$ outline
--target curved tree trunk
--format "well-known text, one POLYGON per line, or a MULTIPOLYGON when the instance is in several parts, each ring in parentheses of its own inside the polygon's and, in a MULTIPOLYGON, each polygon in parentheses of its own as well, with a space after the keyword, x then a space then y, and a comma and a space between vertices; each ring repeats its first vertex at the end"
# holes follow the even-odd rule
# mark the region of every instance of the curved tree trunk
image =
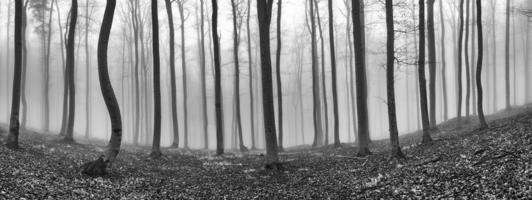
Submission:
POLYGON ((278 146, 279 146, 278 150, 282 152, 283 151, 283 99, 282 90, 281 69, 280 64, 281 60, 282 38, 281 28, 282 22, 281 24, 282 8, 282 0, 278 0, 277 13, 277 39, 276 62, 276 77, 278 105, 278 146))
POLYGON ((75 45, 75 33, 78 14, 78 5, 77 0, 73 0, 72 2, 70 22, 68 33, 67 48, 66 64, 68 72, 69 86, 69 113, 65 138, 64 136, 64 141, 69 142, 73 142, 74 140, 73 136, 75 117, 75 79, 75 57, 74 53, 75 45))
POLYGON ((15 36, 14 45, 15 49, 14 58, 14 70, 13 87, 13 91, 11 105, 11 109, 9 129, 6 145, 9 148, 15 149, 19 148, 18 142, 18 138, 20 129, 19 116, 20 108, 21 88, 22 66, 22 36, 23 14, 23 0, 15 0, 15 27, 14 38, 15 36))
POLYGON ((157 0, 152 0, 151 3, 152 27, 152 33, 153 55, 153 71, 154 105, 154 120, 152 148, 151 156, 157 158, 161 156, 160 146, 161 132, 161 100, 160 77, 160 69, 159 36, 158 13, 157 0))
POLYGON ((177 112, 177 100, 176 89, 175 66, 175 47, 174 49, 175 41, 174 24, 173 19, 173 15, 172 8, 170 0, 165 0, 167 14, 169 26, 170 54, 170 69, 171 91, 171 98, 172 120, 173 134, 173 138, 172 147, 179 147, 179 132, 177 112))
POLYGON ((459 30, 458 47, 457 54, 458 52, 457 60, 458 58, 457 73, 458 88, 457 109, 457 115, 458 119, 461 119, 462 115, 461 110, 462 112, 462 60, 462 52, 463 34, 464 22, 463 13, 464 7, 463 9, 464 4, 464 0, 460 0, 459 13, 459 19, 460 17, 459 24, 459 30))
MULTIPOLYGON (((482 73, 483 51, 483 38, 482 23, 477 23, 478 35, 478 57, 476 75, 476 83, 478 96, 477 105, 478 115, 481 126, 481 128, 487 128, 487 124, 484 116, 483 105, 483 97, 482 82, 481 77, 482 73)), ((483 0, 476 0, 477 15, 477 19, 481 19, 482 15, 482 6, 481 1, 483 0)))

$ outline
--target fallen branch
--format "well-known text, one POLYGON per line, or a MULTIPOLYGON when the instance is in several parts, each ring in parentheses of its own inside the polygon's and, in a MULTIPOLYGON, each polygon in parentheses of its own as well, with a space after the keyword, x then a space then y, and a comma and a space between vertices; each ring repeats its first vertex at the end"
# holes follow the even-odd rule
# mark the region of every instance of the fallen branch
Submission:
POLYGON ((414 165, 415 166, 421 166, 436 162, 440 161, 442 159, 440 158, 442 157, 438 156, 434 158, 418 164, 414 165))
POLYGON ((495 160, 503 158, 509 155, 513 155, 512 154, 511 152, 506 152, 506 153, 493 157, 488 157, 488 156, 481 158, 482 159, 478 161, 471 166, 477 166, 491 160, 495 160))

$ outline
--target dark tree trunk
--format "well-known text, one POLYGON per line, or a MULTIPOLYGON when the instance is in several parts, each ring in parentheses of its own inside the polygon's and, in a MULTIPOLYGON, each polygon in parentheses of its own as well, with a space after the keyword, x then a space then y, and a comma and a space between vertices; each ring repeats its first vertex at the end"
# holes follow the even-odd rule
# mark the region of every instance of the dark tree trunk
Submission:
POLYGON ((234 36, 233 40, 234 50, 234 58, 235 66, 234 70, 235 78, 234 93, 236 108, 235 112, 236 116, 236 124, 238 132, 238 136, 239 146, 240 150, 244 152, 249 150, 245 147, 243 139, 241 116, 240 85, 240 69, 239 60, 240 62, 239 56, 240 34, 241 22, 236 21, 240 17, 238 11, 239 10, 238 6, 235 2, 235 0, 231 0, 232 9, 233 13, 233 26, 234 36))
POLYGON ((429 85, 429 92, 430 106, 429 110, 430 118, 430 125, 431 129, 436 129, 436 71, 436 52, 434 22, 434 8, 435 0, 428 0, 427 4, 428 8, 427 10, 428 14, 427 25, 428 39, 429 73, 430 80, 429 85))
POLYGON ((462 112, 462 65, 463 61, 462 58, 462 54, 463 34, 464 22, 463 13, 464 7, 463 9, 464 4, 464 0, 460 0, 459 13, 459 19, 460 17, 459 24, 459 29, 458 48, 457 53, 458 53, 457 57, 458 61, 457 70, 458 93, 457 104, 457 115, 458 119, 461 119, 462 115, 461 110, 462 112))
POLYGON ((253 62, 251 44, 250 19, 251 21, 251 1, 247 1, 247 19, 246 23, 247 39, 247 45, 249 64, 248 68, 249 78, 249 83, 248 83, 250 99, 250 119, 251 133, 250 131, 252 144, 251 145, 251 149, 255 149, 256 147, 255 134, 254 105, 254 100, 253 79, 253 62))
POLYGON ((181 29, 181 49, 182 71, 183 95, 183 101, 184 123, 183 138, 184 144, 184 148, 189 148, 188 143, 188 97, 187 74, 186 59, 186 55, 185 46, 186 48, 185 39, 185 23, 184 4, 183 0, 179 0, 178 2, 177 0, 180 17, 181 23, 180 31, 181 29))
POLYGON ((510 0, 506 0, 506 15, 505 42, 505 92, 506 96, 505 97, 505 101, 506 109, 510 109, 511 105, 510 104, 510 52, 510 4, 510 0))
POLYGON ((323 99, 324 111, 325 131, 323 135, 324 139, 324 142, 327 146, 328 142, 329 134, 328 115, 328 111, 327 94, 325 68, 325 47, 324 43, 323 30, 321 24, 321 19, 318 5, 316 4, 319 2, 315 2, 315 6, 317 15, 317 21, 320 38, 321 48, 321 71, 322 77, 321 81, 323 90, 323 99))
POLYGON ((440 23, 441 25, 441 61, 442 65, 441 72, 442 83, 443 101, 443 119, 445 122, 448 118, 448 105, 447 90, 446 69, 446 61, 445 34, 446 36, 445 27, 445 21, 443 11, 443 3, 441 3, 445 0, 439 0, 440 23))
POLYGON ((65 46, 64 42, 65 40, 62 26, 61 22, 60 13, 59 7, 57 1, 55 1, 55 6, 57 10, 58 23, 59 29, 61 58, 62 63, 63 75, 63 90, 62 109, 61 126, 60 133, 59 131, 60 136, 64 136, 66 133, 66 128, 68 113, 68 95, 69 97, 68 90, 68 79, 67 70, 65 62, 65 53, 64 51, 66 46, 65 46))
POLYGON ((160 77, 160 69, 159 36, 158 13, 157 0, 152 0, 151 3, 152 27, 152 33, 153 55, 153 71, 154 105, 154 128, 152 149, 151 156, 157 158, 161 156, 160 146, 161 134, 161 100, 160 77))
POLYGON ((314 10, 314 0, 311 0, 309 8, 310 12, 311 39, 312 63, 312 79, 313 101, 313 109, 314 131, 314 139, 313 146, 322 145, 323 141, 321 118, 321 104, 320 100, 319 79, 319 73, 318 64, 316 60, 317 56, 316 33, 315 19, 314 10))
POLYGON ((82 173, 94 176, 99 176, 104 175, 106 170, 115 160, 120 150, 122 135, 122 121, 119 106, 113 89, 109 77, 107 60, 108 44, 113 21, 115 7, 116 5, 116 0, 108 0, 105 10, 99 37, 97 50, 98 66, 98 71, 100 87, 111 121, 111 136, 105 155, 96 160, 83 165, 82 168, 82 173))
MULTIPOLYGON (((481 126, 481 128, 487 128, 487 125, 488 126, 484 117, 483 104, 483 93, 481 76, 482 74, 483 50, 483 36, 482 23, 477 23, 478 35, 478 57, 476 75, 476 83, 478 96, 477 105, 478 115, 481 126)), ((482 0, 476 0, 477 15, 477 19, 482 19, 482 3, 481 5, 482 0)))
POLYGON ((395 58, 394 41, 395 39, 394 32, 393 0, 386 0, 385 4, 386 12, 387 39, 387 65, 386 69, 387 91, 387 102, 389 122, 389 126, 390 136, 392 151, 392 156, 398 158, 403 158, 404 156, 400 149, 399 142, 397 123, 396 112, 395 100, 394 75, 394 66, 395 58))
POLYGON ((281 60, 282 38, 281 30, 282 0, 278 0, 277 21, 277 39, 276 62, 276 76, 278 104, 278 146, 279 146, 278 150, 282 152, 283 150, 283 102, 281 73, 281 69, 280 64, 281 60))
POLYGON ((177 112, 177 98, 176 89, 175 66, 175 47, 174 49, 175 41, 174 24, 173 19, 173 15, 172 8, 170 0, 165 0, 167 14, 169 26, 170 50, 170 68, 171 90, 172 120, 173 134, 173 138, 172 147, 179 147, 179 132, 177 112))
POLYGON ((262 0, 257 2, 257 10, 259 26, 260 44, 261 66, 263 101, 263 106, 264 122, 266 146, 266 164, 272 164, 279 162, 278 155, 276 133, 275 118, 273 94, 272 81, 272 76, 270 48, 270 28, 272 9, 273 0, 262 0))
POLYGON ((78 14, 78 7, 77 0, 73 0, 71 9, 70 13, 71 15, 70 19, 70 23, 68 32, 66 64, 68 72, 69 86, 69 110, 68 108, 69 113, 65 138, 64 136, 64 141, 69 142, 73 142, 74 140, 73 136, 75 117, 75 79, 75 57, 74 53, 75 45, 75 33, 78 14))
POLYGON ((418 78, 420 94, 420 101, 421 113, 423 132, 423 140, 422 138, 423 143, 430 143, 432 140, 430 134, 430 128, 428 111, 427 106, 427 95, 425 75, 425 15, 425 4, 424 0, 420 0, 419 3, 419 41, 418 72, 418 78))
POLYGON ((329 35, 330 45, 332 80, 333 105, 334 127, 334 144, 337 148, 341 145, 339 135, 339 126, 338 103, 337 80, 336 57, 335 46, 334 27, 333 0, 328 0, 328 6, 329 28, 329 35))
POLYGON ((11 105, 11 109, 9 129, 6 145, 9 148, 15 149, 19 148, 18 139, 20 128, 19 117, 20 107, 21 89, 22 67, 22 50, 23 43, 22 36, 23 14, 23 0, 15 0, 15 18, 14 45, 15 49, 14 56, 14 70, 13 87, 13 91, 11 105))
POLYGON ((215 90, 215 99, 216 129, 217 151, 217 155, 221 155, 224 153, 223 126, 222 94, 221 87, 222 89, 221 76, 220 49, 220 43, 218 34, 217 29, 218 31, 218 7, 217 0, 212 0, 212 32, 214 52, 214 58, 215 84, 214 82, 215 90))
POLYGON ((464 44, 465 46, 464 51, 465 57, 464 59, 466 75, 466 96, 465 101, 466 105, 465 110, 466 117, 469 117, 470 113, 470 93, 471 95, 470 69, 472 66, 470 68, 469 61, 469 31, 470 5, 471 0, 466 0, 466 9, 465 30, 465 39, 464 44))
POLYGON ((365 45, 363 33, 364 33, 365 25, 363 20, 364 10, 364 5, 362 0, 352 0, 352 6, 353 28, 355 52, 355 62, 357 98, 358 139, 359 146, 358 155, 365 156, 371 154, 369 147, 369 119, 368 114, 367 91, 366 65, 365 54, 365 45))

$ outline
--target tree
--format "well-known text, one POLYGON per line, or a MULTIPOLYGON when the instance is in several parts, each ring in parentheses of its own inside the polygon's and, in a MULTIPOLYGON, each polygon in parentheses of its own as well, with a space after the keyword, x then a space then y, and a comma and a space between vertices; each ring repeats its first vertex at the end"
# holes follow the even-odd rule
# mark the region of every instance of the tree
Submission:
POLYGON ((215 101, 216 123, 216 129, 217 151, 217 155, 221 155, 224 153, 223 132, 223 119, 221 82, 221 78, 220 47, 220 43, 218 34, 217 29, 218 31, 218 9, 217 0, 212 0, 212 32, 214 51, 214 58, 215 84, 214 82, 215 90, 215 101))
POLYGON ((27 110, 28 110, 26 94, 26 90, 27 68, 27 41, 26 37, 27 37, 26 33, 27 27, 27 12, 28 2, 30 1, 25 1, 23 9, 22 20, 22 49, 23 58, 22 62, 21 93, 22 115, 22 119, 21 128, 25 129, 26 128, 27 116, 27 110))
POLYGON ((270 28, 272 8, 273 0, 262 0, 257 2, 257 10, 259 26, 260 45, 261 65, 262 86, 263 98, 263 108, 264 122, 266 146, 266 161, 267 165, 278 164, 278 152, 277 147, 274 105, 273 97, 272 78, 270 47, 270 28))
POLYGON ((319 73, 318 64, 316 60, 317 56, 316 33, 316 28, 314 10, 315 9, 314 4, 314 0, 310 1, 309 9, 310 13, 309 14, 310 19, 311 35, 311 42, 312 76, 312 82, 313 104, 313 110, 314 132, 314 139, 313 146, 322 145, 323 141, 323 136, 321 120, 321 109, 319 83, 319 73))
POLYGON ((360 156, 365 156, 371 153, 368 146, 369 144, 369 129, 367 95, 366 63, 365 56, 365 45, 363 33, 364 33, 365 26, 363 18, 364 12, 364 7, 363 0, 352 0, 352 11, 353 29, 355 52, 355 70, 356 74, 357 104, 358 134, 358 141, 359 145, 358 154, 360 156))
POLYGON ((69 90, 69 107, 68 111, 69 111, 65 138, 64 136, 64 141, 69 142, 74 142, 73 136, 75 117, 75 85, 75 57, 74 53, 75 45, 75 33, 77 21, 78 13, 78 5, 77 0, 73 0, 72 3, 70 13, 70 23, 68 31, 67 45, 66 50, 66 64, 68 72, 67 72, 69 83, 68 82, 69 87, 68 92, 69 90))
POLYGON ((435 0, 428 0, 427 3, 428 8, 427 11, 428 16, 427 23, 428 40, 429 72, 430 81, 429 83, 429 87, 430 113, 429 111, 430 117, 430 126, 432 129, 436 128, 436 61, 436 50, 435 41, 434 18, 434 8, 435 0))
POLYGON ((105 174, 106 168, 111 166, 111 165, 115 160, 120 150, 122 135, 122 122, 119 105, 109 77, 108 69, 107 56, 109 39, 113 21, 114 13, 116 5, 116 0, 108 0, 105 10, 99 37, 97 50, 98 66, 98 72, 101 92, 110 117, 112 131, 110 140, 106 150, 105 155, 96 160, 83 165, 82 169, 82 173, 90 175, 100 176, 105 174))
POLYGON ((470 8, 470 4, 471 0, 466 0, 466 9, 465 30, 465 39, 464 43, 465 47, 464 49, 465 59, 464 64, 465 62, 466 80, 466 96, 465 101, 466 105, 465 109, 466 117, 469 117, 470 113, 470 96, 471 92, 470 77, 469 53, 469 28, 470 8))
MULTIPOLYGON (((476 76, 477 96, 478 100, 477 101, 477 105, 478 115, 481 126, 481 128, 487 128, 488 126, 485 119, 484 115, 483 106, 483 95, 481 75, 482 75, 483 50, 483 36, 482 23, 475 23, 477 24, 478 34, 478 56, 477 65, 476 76)), ((482 7, 481 0, 476 0, 477 14, 477 19, 482 19, 482 7)))
POLYGON ((448 119, 448 107, 447 92, 446 71, 446 61, 445 34, 445 23, 443 11, 443 6, 442 2, 445 0, 440 0, 439 3, 440 20, 441 30, 441 62, 442 64, 441 73, 443 97, 443 119, 444 121, 448 119))
POLYGON ((204 144, 205 149, 208 149, 208 114, 207 105, 206 82, 206 68, 205 53, 204 20, 204 0, 200 0, 200 39, 200 57, 201 79, 202 97, 203 119, 204 144))
POLYGON ((13 87, 13 91, 11 105, 11 109, 9 129, 6 145, 8 148, 15 149, 19 148, 18 142, 18 138, 20 129, 19 117, 20 107, 21 89, 22 67, 22 41, 23 9, 23 0, 15 0, 15 23, 14 38, 15 36, 14 45, 15 49, 14 56, 14 70, 13 87))
POLYGON ((338 106, 338 102, 337 81, 336 60, 334 32, 334 23, 333 4, 333 0, 328 0, 329 30, 330 49, 331 59, 332 81, 333 104, 334 127, 334 144, 336 147, 340 147, 339 130, 339 125, 338 106))
POLYGON ((422 121, 423 133, 423 137, 422 142, 426 144, 431 142, 432 140, 429 133, 430 129, 428 112, 427 105, 427 96, 425 74, 425 8, 425 4, 424 0, 420 0, 419 3, 419 45, 418 68, 418 78, 420 94, 420 102, 422 121))
POLYGON ((280 151, 284 151, 283 148, 283 98, 282 91, 281 68, 281 61, 282 39, 281 29, 282 22, 281 24, 282 8, 282 0, 278 0, 277 13, 277 39, 276 62, 276 76, 278 108, 278 143, 279 147, 278 150, 280 151))
POLYGON ((505 93, 506 91, 505 101, 506 109, 510 109, 511 105, 510 104, 510 52, 509 54, 510 48, 510 0, 506 0, 506 18, 505 39, 505 93))
POLYGON ((68 116, 68 83, 68 74, 66 65, 65 60, 65 53, 66 47, 64 43, 65 40, 62 27, 59 7, 57 1, 55 1, 55 6, 57 10, 58 21, 60 41, 61 47, 60 49, 61 53, 61 57, 63 73, 63 89, 62 110, 62 114, 61 123, 60 136, 64 136, 66 133, 66 128, 68 116))
POLYGON ((176 89, 175 66, 175 47, 174 49, 175 41, 174 24, 173 19, 173 15, 172 8, 170 0, 165 0, 165 4, 167 13, 169 26, 170 54, 170 69, 171 91, 172 120, 173 134, 173 140, 172 147, 179 147, 179 132, 177 112, 177 105, 176 101, 177 101, 176 89))
POLYGON ((157 0, 152 0, 151 3, 152 27, 152 31, 153 57, 153 71, 154 103, 154 128, 152 149, 151 156, 157 158, 161 156, 162 154, 160 150, 161 128, 161 100, 160 77, 160 69, 159 36, 158 13, 157 0))
POLYGON ((461 119, 462 101, 462 50, 463 36, 464 20, 463 16, 464 4, 464 0, 460 0, 459 11, 459 33, 457 53, 458 53, 457 57, 458 61, 457 70, 457 88, 458 86, 457 105, 457 115, 458 119, 461 119))
POLYGON ((387 100, 389 123, 391 145, 392 147, 392 157, 403 158, 404 156, 401 151, 399 144, 398 130, 397 126, 396 109, 395 105, 394 72, 395 52, 394 48, 394 44, 395 38, 394 33, 393 0, 386 0, 385 4, 386 14, 387 38, 387 65, 386 69, 387 91, 387 100))
POLYGON ((248 59, 249 59, 248 63, 249 79, 248 85, 250 100, 250 113, 251 141, 252 139, 251 149, 255 149, 256 148, 255 141, 255 135, 254 104, 254 100, 253 79, 253 61, 251 45, 251 34, 250 30, 251 10, 251 1, 247 1, 247 18, 246 22, 247 40, 248 59))
POLYGON ((323 135, 325 144, 328 144, 329 131, 328 120, 329 122, 328 115, 327 93, 327 92, 325 72, 325 49, 324 40, 321 22, 321 19, 318 5, 319 1, 316 1, 315 4, 317 19, 320 40, 321 46, 320 44, 321 50, 321 71, 322 77, 321 81, 323 90, 323 97, 324 115, 324 119, 325 131, 323 135))
POLYGON ((234 36, 233 40, 234 50, 234 59, 235 65, 234 72, 235 76, 234 81, 234 95, 236 107, 236 120, 238 132, 239 147, 241 151, 248 151, 247 146, 246 148, 243 141, 242 130, 241 118, 240 93, 240 74, 239 55, 240 33, 242 22, 240 6, 243 2, 241 1, 235 2, 235 0, 231 0, 233 19, 233 26, 234 36))
POLYGON ((188 94, 187 77, 186 56, 185 45, 186 47, 185 40, 185 23, 184 6, 185 0, 178 0, 177 2, 178 6, 181 23, 180 29, 181 31, 181 46, 182 72, 183 76, 182 80, 183 84, 183 98, 184 126, 184 135, 183 133, 184 148, 188 148, 188 94))
POLYGON ((86 117, 86 130, 85 136, 88 137, 90 136, 92 124, 91 126, 91 118, 90 99, 91 87, 90 64, 89 43, 90 22, 94 4, 90 6, 89 5, 89 0, 86 0, 85 11, 85 56, 86 78, 86 98, 85 105, 86 113, 85 111, 86 117), (91 8, 90 12, 88 7, 92 7, 91 8))

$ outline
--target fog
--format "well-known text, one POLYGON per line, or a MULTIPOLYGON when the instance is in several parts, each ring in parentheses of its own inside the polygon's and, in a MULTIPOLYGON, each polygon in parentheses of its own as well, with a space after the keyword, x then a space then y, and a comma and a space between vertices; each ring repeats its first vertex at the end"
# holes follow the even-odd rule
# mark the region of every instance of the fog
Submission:
MULTIPOLYGON (((313 141, 311 51, 311 36, 306 26, 305 0, 290 0, 283 4, 282 32, 283 38, 281 65, 284 117, 284 146, 310 145, 313 141), (302 111, 299 105, 298 83, 302 84, 302 111)), ((52 22, 49 88, 50 111, 49 116, 45 116, 45 78, 43 49, 43 39, 36 29, 41 21, 48 23, 48 10, 45 15, 46 20, 39 20, 32 8, 28 8, 27 46, 28 50, 26 85, 27 107, 27 128, 44 132, 45 118, 50 118, 49 134, 57 134, 61 128, 63 97, 63 67, 58 17, 64 31, 70 7, 70 1, 58 0, 59 13, 54 7, 52 22)), ((107 140, 110 136, 110 121, 100 90, 97 67, 96 48, 105 2, 101 0, 80 0, 76 42, 75 66, 76 96, 75 138, 86 137, 87 126, 91 126, 88 137, 107 140), (88 43, 85 43, 85 24, 89 22, 88 43), (86 44, 89 51, 89 58, 85 54, 86 44), (87 98, 90 106, 86 107, 87 98)), ((176 71, 178 117, 181 147, 183 143, 184 120, 183 107, 188 106, 189 146, 196 149, 204 148, 201 94, 201 83, 197 11, 200 0, 189 0, 184 4, 188 17, 185 24, 186 73, 181 68, 181 42, 179 13, 176 3, 173 4, 176 33, 176 71), (188 105, 183 105, 183 89, 182 80, 184 72, 188 80, 188 105)), ((395 80, 398 127, 401 135, 420 130, 419 104, 416 99, 417 87, 417 31, 417 1, 396 1, 396 66, 395 80)), ((367 0, 366 5, 366 30, 369 118, 371 139, 384 139, 389 137, 386 101, 386 37, 384 3, 377 0, 367 0)), ((109 72, 120 106, 124 128, 123 142, 133 144, 134 114, 133 62, 134 53, 130 20, 131 15, 126 0, 118 1, 109 46, 109 72)), ((484 24, 484 69, 482 73, 484 92, 484 107, 487 114, 493 113, 505 108, 505 9, 505 1, 495 0, 483 4, 483 17, 478 21, 484 24)), ((240 86, 243 139, 245 146, 251 145, 250 124, 254 122, 258 148, 264 148, 264 136, 261 97, 259 40, 255 1, 251 3, 251 35, 253 87, 255 98, 255 121, 251 122, 250 113, 249 79, 246 26, 242 26, 240 49, 240 86)), ((354 104, 350 99, 350 71, 355 62, 349 62, 350 54, 347 34, 354 34, 346 28, 350 21, 344 0, 336 0, 334 9, 337 64, 338 70, 338 94, 340 137, 342 143, 354 142, 356 125, 352 112, 354 104)), ((445 33, 446 58, 441 57, 441 35, 438 0, 435 15, 437 58, 436 113, 438 122, 445 121, 441 74, 442 60, 447 61, 445 70, 448 105, 448 119, 456 117, 456 44, 458 16, 457 0, 443 2, 445 33)), ((219 34, 221 39, 222 85, 224 120, 224 142, 227 149, 237 148, 237 131, 234 125, 234 73, 232 16, 230 1, 219 1, 219 34)), ((530 76, 525 69, 528 57, 526 50, 528 19, 517 10, 526 6, 529 0, 514 0, 512 4, 510 48, 510 105, 522 105, 527 103, 525 80, 530 76)), ((13 76, 13 5, 8 12, 8 1, 0 1, 0 123, 8 124, 13 76)), ((162 146, 171 146, 173 135, 171 117, 169 35, 168 21, 163 0, 159 3, 159 20, 161 63, 162 123, 162 146)), ((146 49, 144 54, 147 72, 146 83, 141 76, 141 87, 147 85, 148 91, 141 96, 141 106, 146 94, 148 114, 141 112, 141 145, 151 145, 153 126, 153 87, 151 39, 151 22, 149 1, 141 0, 141 9, 146 49)), ((206 0, 205 17, 206 70, 208 105, 208 142, 210 150, 216 147, 215 128, 212 41, 210 30, 211 3, 206 0)), ((321 57, 321 46, 318 33, 319 67, 324 58, 325 74, 319 74, 326 82, 326 91, 329 141, 333 141, 332 91, 327 10, 327 2, 322 0, 318 3, 323 29, 325 57, 321 57)), ((272 55, 275 49, 275 13, 272 17, 271 33, 272 55)), ((471 97, 470 113, 474 114, 477 102, 471 97)), ((247 8, 243 5, 244 14, 247 8)), ((467 76, 463 73, 464 82, 467 76)))

